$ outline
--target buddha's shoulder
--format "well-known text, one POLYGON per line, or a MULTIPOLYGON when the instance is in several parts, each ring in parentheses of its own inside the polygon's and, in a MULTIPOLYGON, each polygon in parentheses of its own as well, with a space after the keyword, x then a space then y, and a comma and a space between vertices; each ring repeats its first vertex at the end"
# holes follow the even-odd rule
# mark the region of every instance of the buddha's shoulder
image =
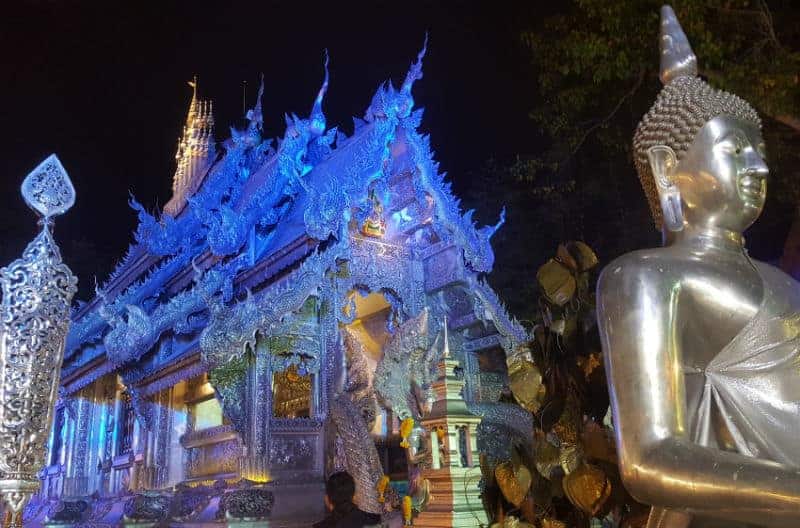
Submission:
POLYGON ((751 259, 761 276, 769 285, 774 290, 785 290, 796 293, 800 296, 800 283, 791 276, 779 268, 768 263, 751 259))
POLYGON ((603 269, 599 278, 599 284, 618 286, 640 283, 643 279, 674 282, 673 274, 680 265, 688 260, 681 255, 666 248, 652 248, 631 252, 616 258, 603 269))

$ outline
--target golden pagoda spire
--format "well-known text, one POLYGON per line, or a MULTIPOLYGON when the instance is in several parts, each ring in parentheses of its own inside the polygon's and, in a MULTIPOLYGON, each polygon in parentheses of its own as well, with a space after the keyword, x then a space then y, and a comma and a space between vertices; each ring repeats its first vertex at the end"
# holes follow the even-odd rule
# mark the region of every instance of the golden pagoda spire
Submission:
POLYGON ((198 99, 198 79, 196 75, 188 83, 192 90, 192 97, 189 107, 186 120, 176 153, 177 166, 173 179, 173 196, 164 208, 165 212, 176 216, 186 203, 186 198, 192 195, 198 188, 213 158, 214 149, 213 126, 214 128, 213 105, 212 101, 198 99))

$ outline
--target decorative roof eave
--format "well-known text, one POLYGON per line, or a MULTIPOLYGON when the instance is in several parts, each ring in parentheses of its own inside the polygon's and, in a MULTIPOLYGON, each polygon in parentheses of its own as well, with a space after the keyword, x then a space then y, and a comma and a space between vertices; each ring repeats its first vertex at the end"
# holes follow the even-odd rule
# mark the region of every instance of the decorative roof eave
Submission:
POLYGON ((366 121, 387 121, 403 128, 406 140, 412 147, 412 156, 417 169, 414 180, 417 192, 421 195, 428 194, 434 199, 436 217, 463 252, 465 260, 471 269, 480 273, 488 273, 493 269, 494 255, 490 242, 491 237, 504 222, 505 210, 501 212, 497 225, 478 228, 472 220, 472 210, 462 215, 459 200, 453 196, 450 185, 445 179, 445 174, 440 174, 431 149, 429 137, 421 135, 418 131, 423 113, 422 109, 413 110, 414 102, 412 95, 413 84, 423 76, 422 64, 427 48, 427 33, 424 45, 408 72, 400 90, 395 90, 391 84, 385 85, 377 91, 365 115, 366 121))
POLYGON ((471 210, 462 215, 459 200, 451 193, 451 184, 445 180, 446 174, 439 173, 439 165, 434 159, 434 155, 430 147, 429 137, 420 135, 416 128, 421 115, 421 109, 403 123, 407 140, 412 147, 412 157, 417 168, 416 176, 414 182, 418 192, 429 194, 433 199, 435 206, 435 215, 441 225, 447 229, 447 233, 439 233, 451 236, 454 242, 462 249, 465 261, 472 270, 479 273, 490 273, 494 263, 494 255, 490 240, 493 235, 503 225, 505 218, 505 208, 501 211, 499 221, 493 226, 477 227, 472 219, 473 210, 471 210))
MULTIPOLYGON (((236 213, 244 213, 259 197, 257 191, 265 187, 280 188, 279 182, 275 181, 275 174, 292 172, 292 168, 308 173, 310 168, 286 167, 297 164, 298 159, 304 155, 309 144, 322 134, 323 130, 318 129, 320 120, 324 121, 322 110, 322 104, 328 85, 328 60, 326 52, 324 80, 319 92, 315 98, 310 119, 304 120, 294 117, 287 119, 287 129, 281 141, 282 149, 263 160, 253 175, 247 178, 244 191, 237 202, 236 213)), ((126 256, 111 275, 110 279, 102 288, 106 297, 132 284, 135 276, 146 271, 140 267, 142 255, 149 253, 145 268, 154 265, 158 260, 158 256, 175 254, 180 248, 170 249, 166 247, 152 248, 152 238, 131 246, 126 256)), ((137 232, 143 236, 142 226, 148 223, 150 228, 159 231, 170 228, 179 229, 183 223, 193 223, 187 207, 175 218, 162 218, 162 224, 144 211, 133 199, 132 206, 139 211, 140 223, 137 232)), ((249 145, 236 147, 204 172, 203 183, 206 184, 214 172, 224 168, 225 162, 253 146, 249 145)), ((76 321, 82 319, 96 309, 99 302, 97 295, 90 302, 80 308, 75 314, 76 321)), ((260 89, 257 104, 248 116, 257 121, 256 126, 260 126, 263 120, 260 110, 262 89, 260 89)), ((179 236, 166 236, 162 233, 161 239, 178 241, 184 238, 179 236)))
MULTIPOLYGON (((131 317, 130 305, 135 306, 141 302, 145 288, 149 283, 148 292, 169 287, 170 283, 176 281, 179 275, 187 275, 189 268, 189 261, 184 254, 169 260, 170 263, 183 263, 179 268, 170 266, 169 271, 154 271, 148 279, 157 278, 157 282, 146 280, 134 285, 123 294, 114 299, 113 303, 105 307, 108 313, 104 317, 113 319, 113 314, 121 314, 125 312, 131 317)), ((330 158, 321 162, 318 167, 328 166, 335 163, 335 159, 344 156, 357 156, 363 154, 370 144, 387 144, 390 140, 390 134, 382 133, 378 136, 371 135, 376 127, 371 123, 362 127, 358 134, 348 140, 344 148, 335 150, 330 158)), ((70 356, 80 344, 80 343, 104 332, 109 323, 96 310, 91 318, 85 318, 73 327, 75 334, 69 344, 70 356)), ((274 158, 267 161, 251 178, 265 186, 267 182, 262 175, 267 175, 273 171, 278 160, 274 158)), ((262 261, 270 261, 283 252, 286 248, 275 248, 267 257, 262 261)), ((154 338, 148 330, 147 338, 143 335, 139 344, 136 348, 140 349, 154 338)), ((248 199, 246 190, 242 195, 241 208, 253 201, 253 196, 248 199)), ((144 323, 146 313, 135 312, 134 319, 138 317, 144 323)), ((207 249, 204 254, 194 258, 203 260, 211 257, 207 249)), ((164 308, 157 308, 159 318, 163 316, 164 308)), ((315 174, 310 174, 306 177, 310 180, 315 179, 315 174)), ((94 306, 99 309, 97 297, 93 301, 94 306)), ((376 166, 380 166, 383 162, 382 156, 376 166)), ((170 321, 179 315, 175 314, 170 317, 170 321)), ((250 270, 249 274, 255 273, 255 268, 250 270)), ((153 329, 158 335, 160 330, 153 329)), ((304 241, 310 239, 301 236, 304 241)), ((178 287, 170 287, 171 291, 178 287)), ((298 231, 298 236, 304 235, 298 231)))
POLYGON ((229 306, 219 299, 209 304, 211 319, 208 325, 203 331, 200 338, 200 347, 204 364, 212 368, 244 354, 248 347, 254 347, 257 332, 267 330, 287 314, 299 310, 309 296, 313 295, 325 279, 325 273, 336 266, 336 260, 346 254, 348 246, 346 241, 337 243, 323 251, 316 251, 305 258, 298 268, 274 283, 268 288, 256 295, 248 295, 246 300, 229 306))
POLYGON ((149 252, 168 256, 186 250, 187 244, 207 243, 212 252, 220 256, 232 256, 240 251, 254 225, 273 225, 279 222, 286 208, 275 209, 287 195, 291 201, 304 186, 304 178, 315 162, 329 153, 335 132, 324 134, 325 120, 322 110, 322 103, 327 87, 327 61, 325 79, 315 100, 310 118, 302 119, 294 115, 286 117, 286 129, 276 151, 272 151, 270 142, 254 142, 256 136, 260 137, 260 99, 255 108, 249 112, 251 128, 244 132, 235 131, 225 156, 211 168, 202 186, 188 198, 191 214, 176 220, 165 214, 158 221, 147 213, 136 202, 131 204, 139 210, 140 224, 136 237, 147 243, 149 252), (260 173, 263 184, 257 181, 250 183, 252 173, 260 173), (309 154, 313 147, 315 155, 314 160, 309 154))
POLYGON ((396 139, 399 126, 410 118, 418 127, 419 121, 418 116, 412 114, 413 100, 411 92, 414 82, 422 77, 422 63, 427 47, 427 34, 425 44, 410 68, 399 91, 389 81, 378 88, 365 112, 364 120, 355 120, 354 137, 338 142, 336 153, 329 158, 329 163, 317 165, 308 179, 316 183, 305 188, 310 198, 304 216, 307 234, 322 241, 338 233, 342 223, 349 220, 348 214, 357 197, 365 196, 372 182, 389 178, 385 171, 391 159, 391 144, 396 139))
MULTIPOLYGON (((161 257, 149 255, 140 244, 131 244, 124 258, 117 265, 107 281, 99 289, 108 292, 118 292, 123 290, 135 281, 145 271, 158 262, 161 257)), ((102 298, 95 295, 87 302, 81 303, 73 309, 71 316, 73 321, 79 321, 98 308, 102 298)))
MULTIPOLYGON (((493 289, 483 280, 471 274, 467 280, 469 289, 474 295, 474 312, 478 319, 485 322, 491 321, 502 338, 501 345, 506 353, 507 362, 510 364, 515 358, 524 356, 527 352, 520 346, 530 340, 531 336, 518 320, 509 314, 504 304, 493 289)), ((524 359, 531 359, 529 356, 524 359)))
POLYGON ((178 255, 169 259, 159 259, 157 266, 147 271, 143 269, 141 273, 147 273, 144 277, 126 287, 124 291, 115 296, 112 301, 102 290, 97 290, 96 296, 92 301, 93 309, 80 318, 74 321, 66 340, 65 353, 65 358, 70 358, 83 343, 93 340, 107 328, 107 318, 118 317, 127 306, 137 305, 160 290, 167 281, 190 263, 189 255, 178 255))
POLYGON ((60 393, 65 396, 75 393, 82 388, 87 386, 103 376, 115 370, 114 366, 103 358, 99 356, 87 362, 72 372, 65 372, 62 376, 60 383, 62 389, 60 393))
POLYGON ((282 270, 303 258, 315 245, 311 239, 302 234, 293 241, 278 248, 251 266, 241 266, 242 261, 229 263, 230 269, 213 267, 217 259, 207 252, 193 263, 173 275, 166 287, 177 292, 173 294, 168 302, 157 306, 148 313, 134 305, 125 305, 127 321, 117 318, 101 319, 99 334, 111 326, 111 331, 105 335, 103 344, 94 355, 107 357, 117 366, 140 357, 155 346, 163 332, 169 329, 182 333, 194 331, 192 325, 186 326, 190 316, 207 310, 209 300, 213 298, 230 299, 234 292, 241 293, 244 288, 254 288, 269 282, 282 270), (190 273, 194 267, 194 286, 184 291, 187 283, 191 282, 190 273), (200 275, 198 264, 206 270, 200 275), (241 272, 232 271, 241 267, 241 272))
MULTIPOLYGON (((264 175, 262 188, 269 185, 275 190, 268 199, 254 189, 239 203, 237 214, 225 214, 225 208, 214 201, 210 204, 202 203, 203 194, 195 195, 197 207, 184 208, 177 218, 163 214, 159 223, 132 199, 131 205, 139 211, 140 223, 136 233, 139 243, 132 247, 128 254, 143 254, 149 258, 145 267, 127 268, 138 261, 127 257, 112 275, 112 279, 104 288, 103 295, 97 295, 75 315, 76 321, 68 338, 67 357, 83 342, 92 338, 106 327, 99 312, 100 300, 107 302, 109 295, 115 296, 113 304, 118 307, 106 316, 115 317, 129 304, 136 305, 146 296, 142 292, 152 292, 162 287, 172 273, 178 272, 172 266, 157 268, 137 284, 132 281, 134 277, 143 273, 163 256, 174 255, 168 263, 180 262, 179 267, 184 267, 203 247, 188 248, 185 244, 188 237, 180 233, 184 231, 197 229, 199 220, 209 221, 210 225, 205 235, 208 246, 227 254, 237 251, 244 243, 246 234, 256 221, 262 220, 261 215, 266 207, 280 199, 283 189, 275 176, 296 173, 296 162, 304 154, 309 142, 316 138, 307 120, 294 119, 289 126, 282 142, 283 148, 262 163, 258 170, 264 175), (209 214, 211 210, 202 210, 204 205, 221 208, 218 215, 209 214), (116 286, 123 284, 128 287, 123 294, 113 295, 122 288, 116 286), (298 134, 298 130, 306 130, 305 134, 298 134), (158 246, 153 245, 155 240, 159 240, 158 246), (240 222, 238 217, 243 217, 244 221, 240 222)), ((230 157, 238 159, 249 148, 241 145, 227 153, 224 158, 207 169, 203 181, 209 180, 212 174, 225 169, 230 157)), ((316 98, 314 109, 321 111, 321 104, 326 82, 316 98)), ((226 174, 218 174, 219 179, 228 179, 226 174)))

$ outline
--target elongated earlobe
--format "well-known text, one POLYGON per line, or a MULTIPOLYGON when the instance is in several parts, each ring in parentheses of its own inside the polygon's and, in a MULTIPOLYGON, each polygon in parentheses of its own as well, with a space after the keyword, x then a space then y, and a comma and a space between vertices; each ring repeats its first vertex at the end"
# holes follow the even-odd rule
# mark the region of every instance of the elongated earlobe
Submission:
POLYGON ((682 231, 684 220, 682 212, 680 193, 673 179, 674 172, 677 165, 677 158, 672 148, 662 145, 657 145, 647 149, 647 155, 660 200, 664 224, 669 231, 682 231))

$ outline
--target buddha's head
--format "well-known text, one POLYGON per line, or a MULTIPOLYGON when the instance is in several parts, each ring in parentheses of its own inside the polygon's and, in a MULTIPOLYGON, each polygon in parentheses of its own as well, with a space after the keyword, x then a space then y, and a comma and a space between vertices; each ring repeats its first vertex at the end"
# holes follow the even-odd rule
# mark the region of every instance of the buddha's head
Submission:
POLYGON ((680 202, 678 215, 686 225, 699 228, 720 228, 740 232, 750 226, 760 214, 765 203, 767 167, 764 160, 764 150, 760 120, 755 110, 745 101, 735 95, 715 89, 697 76, 696 60, 671 8, 665 6, 662 10, 662 51, 661 78, 665 85, 653 106, 638 125, 634 138, 635 164, 657 226, 662 226, 665 188, 680 202), (654 150, 661 156, 660 164, 653 161, 654 150))

